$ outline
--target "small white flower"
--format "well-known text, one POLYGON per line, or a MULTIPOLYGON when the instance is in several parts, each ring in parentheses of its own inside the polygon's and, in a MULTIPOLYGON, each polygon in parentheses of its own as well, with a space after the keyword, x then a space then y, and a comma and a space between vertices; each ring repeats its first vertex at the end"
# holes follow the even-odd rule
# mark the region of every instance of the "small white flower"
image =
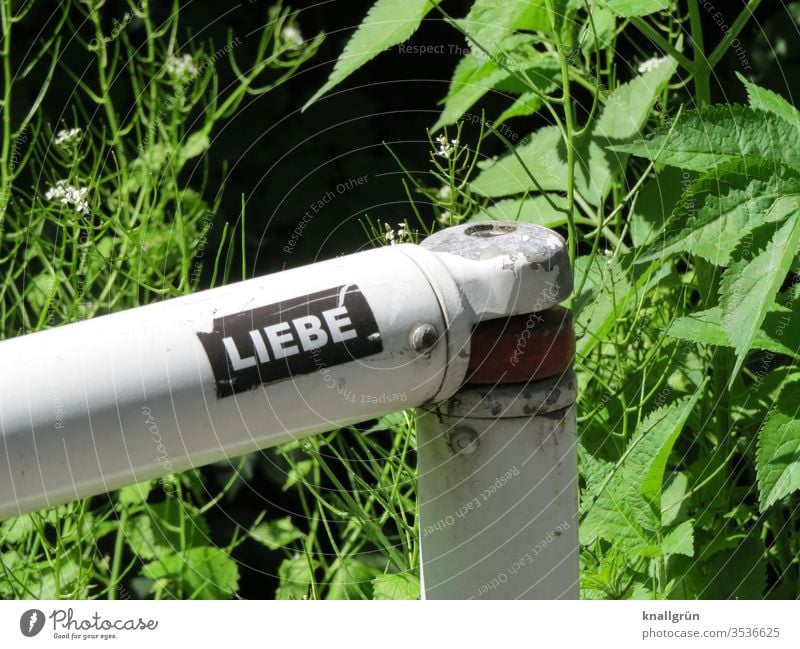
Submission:
POLYGON ((58 132, 55 137, 55 144, 58 146, 69 146, 80 137, 81 132, 81 128, 74 128, 70 129, 63 129, 58 132))
POLYGON ((445 135, 439 135, 436 139, 439 148, 435 154, 448 160, 458 146, 458 139, 451 139, 449 144, 445 135))
POLYGON ((180 79, 194 76, 198 74, 198 69, 194 62, 190 54, 185 54, 180 56, 176 55, 172 55, 165 63, 165 69, 168 74, 174 78, 180 79))
POLYGON ((453 216, 450 211, 445 210, 440 213, 438 220, 440 224, 448 226, 452 224, 451 223, 453 216))
POLYGON ((439 200, 444 201, 448 201, 451 197, 451 188, 448 184, 439 188, 436 195, 439 200))
POLYGON ((88 213, 89 209, 88 203, 85 197, 88 191, 88 187, 77 187, 68 184, 68 180, 58 180, 55 185, 49 188, 45 194, 46 199, 52 201, 57 201, 64 205, 73 206, 74 210, 79 213, 88 213))
POLYGON ((644 74, 653 70, 659 67, 666 59, 664 56, 660 58, 653 58, 646 60, 639 65, 638 70, 639 74, 644 74))
POLYGON ((404 223, 397 223, 397 230, 393 230, 388 224, 384 224, 385 231, 384 236, 385 240, 391 245, 407 242, 411 240, 411 232, 409 231, 404 223))
POLYGON ((290 25, 283 28, 281 35, 282 40, 288 44, 291 49, 298 49, 303 45, 304 41, 302 33, 297 25, 290 25))

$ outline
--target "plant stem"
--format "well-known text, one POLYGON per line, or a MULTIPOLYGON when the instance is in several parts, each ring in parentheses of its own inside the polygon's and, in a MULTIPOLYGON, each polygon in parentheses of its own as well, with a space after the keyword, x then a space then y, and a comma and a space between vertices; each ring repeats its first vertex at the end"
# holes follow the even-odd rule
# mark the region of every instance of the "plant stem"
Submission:
POLYGON ((112 561, 112 566, 109 586, 108 599, 115 600, 117 592, 117 584, 119 580, 121 562, 123 551, 123 546, 125 539, 125 529, 127 518, 127 509, 123 509, 118 520, 116 538, 115 536, 114 555, 112 561))
POLYGON ((705 51, 700 11, 697 0, 689 0, 688 4, 689 8, 690 27, 694 60, 693 61, 695 90, 696 99, 698 106, 705 106, 711 103, 710 83, 711 65, 705 55, 705 51))
POLYGON ((10 106, 12 81, 10 57, 11 40, 12 14, 11 0, 1 0, 0 5, 0 23, 2 27, 2 48, 0 52, 3 68, 2 129, 2 143, 0 147, 0 240, 2 239, 3 227, 6 209, 9 201, 9 197, 11 180, 8 165, 11 146, 11 111, 10 106))
POLYGON ((746 6, 736 19, 731 27, 724 35, 708 58, 709 69, 713 69, 719 62, 727 50, 737 38, 748 21, 762 2, 762 0, 750 0, 746 6))
POLYGON ((569 63, 566 57, 563 44, 557 24, 556 15, 552 0, 547 0, 547 5, 553 30, 561 70, 562 84, 562 96, 564 107, 564 117, 563 134, 567 155, 567 185, 566 189, 567 201, 568 248, 570 263, 574 268, 577 246, 577 231, 574 219, 575 199, 575 123, 570 88, 569 63))

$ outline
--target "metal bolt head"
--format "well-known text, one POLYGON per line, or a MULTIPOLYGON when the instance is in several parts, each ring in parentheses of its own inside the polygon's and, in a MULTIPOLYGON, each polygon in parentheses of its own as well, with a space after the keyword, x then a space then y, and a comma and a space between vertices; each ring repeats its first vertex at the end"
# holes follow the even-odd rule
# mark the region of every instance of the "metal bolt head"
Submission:
POLYGON ((412 330, 410 337, 410 344, 414 350, 421 353, 431 350, 437 343, 439 336, 437 329, 431 323, 425 323, 412 330))
POLYGON ((448 444, 454 454, 471 455, 477 451, 479 444, 479 437, 476 431, 466 426, 458 426, 451 431, 448 436, 448 444))

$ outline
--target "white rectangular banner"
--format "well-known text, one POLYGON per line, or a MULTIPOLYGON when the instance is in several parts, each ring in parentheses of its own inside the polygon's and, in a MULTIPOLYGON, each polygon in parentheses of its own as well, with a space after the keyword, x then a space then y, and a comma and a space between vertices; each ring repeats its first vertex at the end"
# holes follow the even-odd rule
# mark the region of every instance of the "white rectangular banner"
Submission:
POLYGON ((748 647, 800 647, 800 603, 793 601, 694 601, 558 602, 544 601, 442 602, 168 601, 74 601, 8 601, 0 603, 0 647, 88 646, 141 647, 183 646, 218 647, 246 646, 256 641, 259 646, 311 646, 318 642, 326 645, 407 649, 411 644, 433 647, 520 646, 576 646, 580 643, 619 647, 647 646, 748 647))

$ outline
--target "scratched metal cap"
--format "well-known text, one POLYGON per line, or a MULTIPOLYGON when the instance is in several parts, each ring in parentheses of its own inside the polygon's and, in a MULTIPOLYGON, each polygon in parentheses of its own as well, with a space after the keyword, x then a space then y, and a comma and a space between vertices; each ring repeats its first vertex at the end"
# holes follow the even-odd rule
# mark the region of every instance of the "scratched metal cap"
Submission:
POLYGON ((555 306, 567 298, 573 289, 573 279, 566 243, 556 231, 532 224, 506 221, 488 221, 471 224, 464 224, 442 230, 425 239, 420 246, 438 254, 465 288, 465 296, 481 320, 538 312, 555 306), (486 290, 487 278, 491 278, 490 291, 486 290), (471 295, 470 286, 480 287, 471 295))

